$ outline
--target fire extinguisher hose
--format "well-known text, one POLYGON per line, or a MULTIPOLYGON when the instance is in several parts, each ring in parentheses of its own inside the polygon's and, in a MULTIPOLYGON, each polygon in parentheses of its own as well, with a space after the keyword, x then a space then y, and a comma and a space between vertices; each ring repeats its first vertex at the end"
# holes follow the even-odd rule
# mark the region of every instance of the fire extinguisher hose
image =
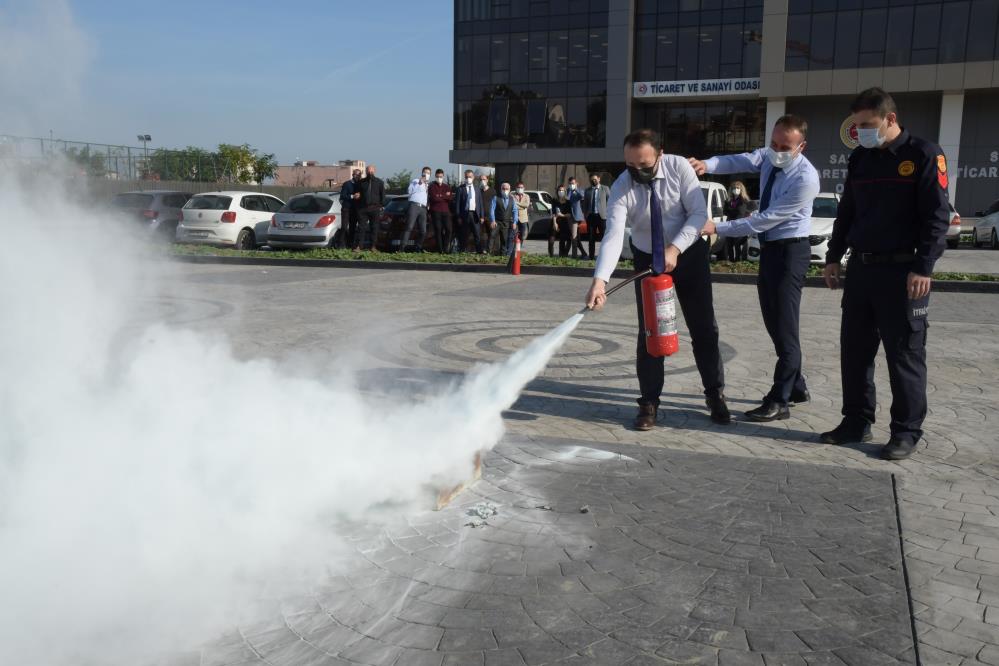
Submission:
MULTIPOLYGON (((620 282, 616 285, 605 292, 605 297, 608 297, 625 286, 652 273, 652 269, 650 268, 634 275, 620 282)), ((592 309, 585 305, 580 312, 580 314, 585 314, 592 309)))

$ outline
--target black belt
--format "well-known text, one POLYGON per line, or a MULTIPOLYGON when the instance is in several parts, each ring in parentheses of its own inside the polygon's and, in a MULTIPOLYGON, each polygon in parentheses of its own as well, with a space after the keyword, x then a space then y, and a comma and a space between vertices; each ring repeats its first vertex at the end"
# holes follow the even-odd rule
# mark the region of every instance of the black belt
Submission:
POLYGON ((915 255, 911 252, 907 253, 901 252, 896 252, 892 253, 856 253, 862 263, 866 265, 881 264, 891 264, 910 263, 915 259, 915 255))
POLYGON ((761 246, 764 245, 776 245, 780 246, 793 244, 795 243, 807 241, 809 237, 796 237, 794 238, 778 239, 774 240, 764 241, 760 241, 761 246))

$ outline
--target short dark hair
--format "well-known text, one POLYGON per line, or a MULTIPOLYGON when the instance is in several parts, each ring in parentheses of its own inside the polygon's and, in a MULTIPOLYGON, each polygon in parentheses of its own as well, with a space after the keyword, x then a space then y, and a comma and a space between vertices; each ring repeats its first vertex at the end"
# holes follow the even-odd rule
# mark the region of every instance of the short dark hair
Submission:
POLYGON ((884 118, 891 113, 897 113, 897 106, 892 96, 880 87, 873 87, 859 93, 850 105, 850 110, 853 114, 859 111, 874 111, 879 117, 884 118))
POLYGON ((634 130, 625 137, 623 143, 624 147, 639 147, 643 145, 650 145, 657 150, 662 150, 662 141, 658 132, 652 129, 646 128, 634 130))
POLYGON ((431 170, 431 167, 427 166, 424 166, 422 169, 422 171, 426 171, 431 170))
POLYGON ((445 173, 443 169, 442 168, 438 168, 435 173, 435 175, 442 175, 445 173))
POLYGON ((572 182, 577 180, 576 179, 574 176, 570 176, 568 179, 568 182, 572 182))
POLYGON ((803 138, 807 138, 808 124, 802 117, 792 114, 785 114, 779 118, 775 123, 775 127, 782 127, 788 131, 792 131, 796 130, 800 132, 803 138))

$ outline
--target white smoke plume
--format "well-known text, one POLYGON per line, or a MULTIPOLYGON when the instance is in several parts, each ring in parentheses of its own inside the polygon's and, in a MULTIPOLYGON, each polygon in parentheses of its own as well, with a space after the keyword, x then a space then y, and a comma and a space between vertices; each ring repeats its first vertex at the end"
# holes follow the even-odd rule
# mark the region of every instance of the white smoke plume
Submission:
POLYGON ((371 519, 373 508, 389 503, 407 510, 430 505, 432 490, 469 478, 474 453, 494 446, 503 434, 502 412, 543 368, 581 318, 580 314, 501 364, 476 369, 460 384, 421 404, 365 398, 349 376, 296 373, 276 360, 237 361, 226 339, 159 324, 135 328, 134 308, 146 307, 171 270, 152 256, 146 244, 117 233, 109 218, 67 203, 74 200, 51 181, 21 187, 7 171, 0 170, 0 226, 8 243, 0 263, 0 507, 0 663, 23 666, 77 664, 136 664, 163 649, 189 648, 226 626, 267 585, 271 594, 314 582, 338 560, 337 519, 371 519))

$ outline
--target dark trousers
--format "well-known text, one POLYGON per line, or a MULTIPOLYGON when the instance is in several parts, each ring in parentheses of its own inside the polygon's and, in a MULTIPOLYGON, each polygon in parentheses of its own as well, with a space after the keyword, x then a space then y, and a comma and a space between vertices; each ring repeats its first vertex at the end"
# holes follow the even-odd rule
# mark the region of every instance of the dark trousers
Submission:
POLYGON ((908 300, 907 277, 910 268, 908 264, 864 265, 855 255, 849 263, 844 286, 840 344, 844 418, 852 427, 861 428, 875 422, 876 396, 874 377, 875 360, 880 344, 884 346, 892 396, 890 429, 892 436, 916 442, 922 437, 921 427, 927 412, 927 380, 926 353, 928 296, 919 300, 908 300))
POLYGON ((452 218, 450 213, 446 211, 432 211, 431 217, 438 253, 449 253, 453 237, 453 233, 452 218))
POLYGON ((362 249, 374 248, 377 242, 378 222, 382 210, 381 206, 368 206, 357 210, 357 223, 355 239, 355 247, 359 247, 362 249))
MULTIPOLYGON (((700 238, 680 256, 672 275, 677 299, 692 340, 692 350, 706 396, 720 395, 724 388, 724 373, 719 344, 719 331, 714 314, 712 286, 709 264, 709 250, 707 242, 700 238)), ((647 353, 643 321, 641 289, 641 282, 636 280, 635 287, 639 328, 636 367, 641 393, 639 404, 658 405, 664 384, 664 358, 651 356, 647 353)), ((652 266, 652 256, 632 247, 635 271, 640 272, 652 266)))
POLYGON ((589 254, 591 258, 596 258, 596 253, 595 251, 598 235, 601 242, 606 228, 606 221, 597 214, 593 213, 588 216, 587 221, 589 254))
POLYGON ((414 202, 410 202, 407 214, 407 222, 405 230, 401 240, 400 251, 406 251, 410 236, 415 225, 417 228, 417 235, 415 241, 415 249, 422 252, 427 232, 427 207, 414 202))
POLYGON ((480 226, 480 216, 474 211, 466 211, 462 216, 458 232, 459 234, 459 252, 463 252, 467 251, 468 245, 468 237, 471 232, 474 239, 475 252, 482 252, 482 244, 480 226))
POLYGON ((777 358, 771 390, 765 398, 781 404, 788 404, 792 390, 805 391, 806 386, 802 373, 802 356, 799 335, 800 301, 806 273, 810 262, 810 246, 806 238, 792 242, 762 242, 757 285, 761 310, 766 329, 773 343, 777 358))
POLYGON ((726 260, 731 262, 738 261, 746 261, 748 258, 748 237, 731 237, 725 239, 725 246, 726 260))
POLYGON ((353 248, 356 234, 356 227, 357 221, 356 208, 352 205, 347 205, 341 207, 341 214, 343 218, 340 233, 340 237, 338 243, 338 247, 353 248))
POLYGON ((559 256, 564 257, 569 256, 571 249, 571 255, 574 259, 580 254, 586 259, 586 253, 580 240, 578 234, 578 228, 579 222, 574 220, 564 219, 560 225, 559 236, 559 256))
POLYGON ((488 244, 489 252, 498 255, 502 255, 509 254, 509 240, 511 232, 511 222, 504 220, 498 220, 490 230, 488 244))

